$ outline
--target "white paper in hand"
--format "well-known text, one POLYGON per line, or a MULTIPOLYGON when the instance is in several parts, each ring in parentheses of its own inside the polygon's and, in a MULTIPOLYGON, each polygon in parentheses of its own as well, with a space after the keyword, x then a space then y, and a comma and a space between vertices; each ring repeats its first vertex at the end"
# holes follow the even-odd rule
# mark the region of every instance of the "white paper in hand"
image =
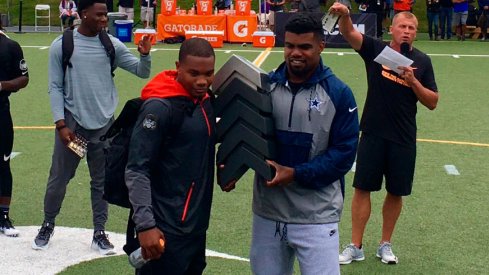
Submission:
POLYGON ((398 69, 399 66, 403 66, 407 67, 411 65, 414 61, 404 56, 398 52, 394 50, 388 46, 386 46, 383 50, 374 60, 376 62, 382 65, 384 65, 388 67, 392 70, 399 74, 403 71, 398 69))
POLYGON ((338 14, 334 14, 329 12, 322 17, 322 21, 323 29, 327 31, 328 33, 332 33, 333 32, 339 18, 339 16, 338 14))

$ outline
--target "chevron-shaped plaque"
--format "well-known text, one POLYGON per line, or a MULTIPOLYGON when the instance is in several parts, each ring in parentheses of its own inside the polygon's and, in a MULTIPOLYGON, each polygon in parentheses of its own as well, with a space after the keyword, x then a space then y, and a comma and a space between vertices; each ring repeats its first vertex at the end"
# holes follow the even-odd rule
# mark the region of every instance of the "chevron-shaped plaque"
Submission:
POLYGON ((268 74, 243 57, 233 55, 221 68, 216 74, 212 89, 217 96, 215 103, 215 113, 220 119, 217 124, 217 130, 219 146, 217 154, 217 164, 224 164, 224 168, 218 174, 220 178, 218 182, 224 186, 234 180, 238 180, 250 168, 260 175, 268 180, 272 179, 274 175, 273 169, 266 163, 266 159, 275 159, 276 149, 274 141, 274 127, 273 123, 271 98, 269 94, 270 88, 268 74))

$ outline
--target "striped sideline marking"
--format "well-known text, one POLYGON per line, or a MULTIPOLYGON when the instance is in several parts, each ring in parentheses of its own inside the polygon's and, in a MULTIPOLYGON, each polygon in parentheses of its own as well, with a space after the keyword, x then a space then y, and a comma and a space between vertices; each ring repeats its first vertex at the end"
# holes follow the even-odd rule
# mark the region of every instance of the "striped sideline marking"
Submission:
MULTIPOLYGON (((489 147, 489 144, 483 143, 470 142, 460 141, 438 140, 417 138, 419 139, 415 139, 419 142, 436 143, 446 144, 459 145, 463 145, 479 147, 489 147)), ((53 126, 14 126, 14 129, 19 130, 50 130, 56 128, 53 126)), ((271 52, 267 52, 268 48, 257 57, 253 63, 258 66, 260 66, 256 64, 258 63, 261 65, 266 58, 269 54, 271 52), (259 62, 261 59, 261 63, 259 62)))
POLYGON ((266 59, 269 55, 271 52, 272 48, 268 47, 270 48, 267 48, 259 54, 257 58, 252 63, 258 67, 262 67, 261 66, 266 59))
POLYGON ((480 147, 489 147, 489 144, 481 143, 470 142, 456 141, 439 140, 425 139, 417 139, 417 141, 422 142, 436 143, 449 144, 460 145, 464 145, 480 147))

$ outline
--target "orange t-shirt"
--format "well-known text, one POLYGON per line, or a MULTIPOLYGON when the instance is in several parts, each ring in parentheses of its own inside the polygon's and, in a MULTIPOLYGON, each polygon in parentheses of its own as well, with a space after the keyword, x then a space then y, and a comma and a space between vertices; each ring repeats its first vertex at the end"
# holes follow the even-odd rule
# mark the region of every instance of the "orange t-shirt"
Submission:
POLYGON ((411 11, 411 6, 412 0, 395 0, 393 6, 394 11, 411 11))

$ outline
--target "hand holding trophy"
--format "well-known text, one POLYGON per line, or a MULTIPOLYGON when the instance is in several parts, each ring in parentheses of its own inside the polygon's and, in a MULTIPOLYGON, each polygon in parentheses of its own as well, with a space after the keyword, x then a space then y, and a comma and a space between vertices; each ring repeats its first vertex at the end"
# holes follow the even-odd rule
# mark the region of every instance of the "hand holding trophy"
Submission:
POLYGON ((81 158, 84 158, 87 152, 88 141, 80 134, 79 133, 75 133, 75 138, 68 143, 67 147, 71 150, 81 158))

